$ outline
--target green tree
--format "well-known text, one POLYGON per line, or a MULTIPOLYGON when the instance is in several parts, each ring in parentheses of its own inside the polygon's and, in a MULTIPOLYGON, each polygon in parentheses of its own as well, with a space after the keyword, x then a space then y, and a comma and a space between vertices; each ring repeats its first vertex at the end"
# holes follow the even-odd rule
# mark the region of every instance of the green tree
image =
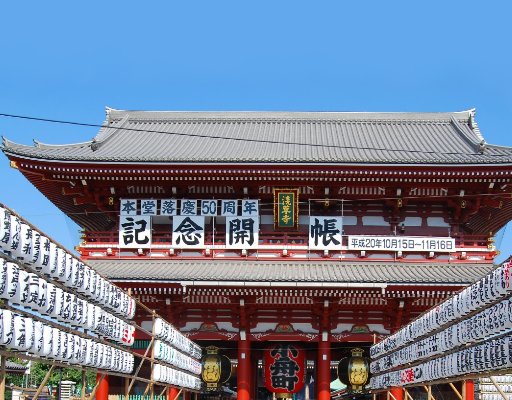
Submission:
MULTIPOLYGON (((60 368, 55 368, 47 383, 53 387, 58 387, 60 380, 67 380, 76 382, 77 384, 81 384, 81 370, 70 368, 62 368, 62 379, 60 368)), ((33 362, 31 369, 31 383, 38 386, 43 380, 51 365, 40 362, 33 362)), ((87 369, 86 376, 86 384, 89 386, 95 386, 96 372, 87 369)))

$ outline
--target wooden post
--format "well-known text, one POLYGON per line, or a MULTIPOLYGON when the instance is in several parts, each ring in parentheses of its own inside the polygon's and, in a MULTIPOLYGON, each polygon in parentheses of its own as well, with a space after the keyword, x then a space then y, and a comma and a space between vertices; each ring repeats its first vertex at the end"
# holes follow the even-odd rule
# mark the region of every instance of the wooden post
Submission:
MULTIPOLYGON (((152 346, 154 342, 154 336, 153 336, 143 356, 144 358, 141 359, 141 361, 134 374, 135 377, 137 377, 148 353, 152 346)), ((132 378, 130 383, 126 391, 126 400, 128 400, 129 393, 135 381, 135 378, 132 378)))
MULTIPOLYGON (((53 365, 52 364, 49 370, 48 370, 46 374, 33 397, 33 400, 37 400, 37 399, 41 393, 44 387, 48 381, 52 374, 55 366, 53 365)), ((6 357, 2 357, 3 360, 6 357)))
MULTIPOLYGON (((452 382, 449 382, 449 384, 452 389, 455 393, 459 400, 464 400, 463 393, 462 395, 458 390, 452 382)), ((464 382, 463 384, 463 392, 464 394, 464 382)))
POLYGON ((81 396, 81 400, 85 400, 86 390, 87 381, 86 378, 86 371, 84 368, 82 371, 82 383, 81 396))
POLYGON ((5 372, 6 356, 1 355, 3 356, 0 356, 0 400, 5 400, 5 382, 6 374, 5 372))

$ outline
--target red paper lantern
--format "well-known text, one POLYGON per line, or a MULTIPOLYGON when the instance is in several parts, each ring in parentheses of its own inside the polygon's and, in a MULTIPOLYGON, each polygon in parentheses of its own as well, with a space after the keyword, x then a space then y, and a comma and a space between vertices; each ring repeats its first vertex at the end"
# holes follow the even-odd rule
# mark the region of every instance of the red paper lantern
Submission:
POLYGON ((277 343, 266 349, 264 355, 265 381, 266 388, 271 392, 285 394, 297 393, 302 389, 305 383, 306 372, 305 351, 296 345, 289 343, 277 343))

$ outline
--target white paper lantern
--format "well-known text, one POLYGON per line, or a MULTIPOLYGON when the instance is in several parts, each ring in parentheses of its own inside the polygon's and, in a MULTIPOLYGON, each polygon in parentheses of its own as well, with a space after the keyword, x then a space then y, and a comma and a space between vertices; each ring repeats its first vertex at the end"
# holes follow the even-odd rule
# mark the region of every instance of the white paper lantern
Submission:
POLYGON ((58 314, 57 319, 61 321, 62 322, 70 322, 71 320, 71 316, 73 304, 75 297, 75 295, 71 293, 64 291, 62 306, 60 314, 58 314))
POLYGON ((25 346, 26 346, 25 350, 28 350, 32 348, 34 344, 35 338, 34 324, 34 320, 32 318, 28 317, 24 317, 25 321, 25 337, 26 335, 25 342, 26 340, 25 346))
POLYGON ((25 302, 25 306, 35 311, 39 311, 39 294, 40 280, 37 274, 32 273, 28 273, 28 296, 25 302))
POLYGON ((7 247, 5 250, 9 252, 13 256, 11 257, 17 258, 21 254, 20 247, 21 249, 20 242, 21 220, 15 215, 11 213, 10 218, 10 231, 9 240, 7 243, 7 247))
POLYGON ((104 317, 104 311, 98 306, 94 305, 94 311, 92 323, 92 330, 96 331, 100 326, 104 317))
MULTIPOLYGON (((8 287, 7 282, 8 284, 7 262, 4 258, 0 258, 0 298, 2 298, 7 299, 8 297, 8 287)), ((1 216, 1 211, 0 214, 1 216)))
POLYGON ((86 327, 87 321, 87 302, 84 300, 77 297, 77 310, 76 315, 77 313, 76 320, 76 325, 82 327, 86 327))
POLYGON ((75 339, 73 334, 69 333, 65 333, 66 350, 65 355, 65 361, 71 363, 73 362, 75 355, 75 339))
POLYGON ((100 275, 96 275, 96 292, 95 297, 97 302, 102 303, 103 300, 105 295, 104 290, 104 280, 100 275))
POLYGON ((126 316, 129 319, 133 319, 134 316, 136 311, 136 300, 130 297, 129 300, 129 307, 126 316))
POLYGON ((65 293, 60 287, 53 285, 55 289, 54 288, 55 294, 55 301, 53 309, 53 311, 50 315, 50 317, 57 320, 61 320, 62 318, 62 311, 64 306, 65 298, 65 293))
POLYGON ((68 287, 73 287, 73 280, 75 280, 75 283, 77 278, 74 277, 74 275, 77 274, 77 267, 76 263, 78 262, 74 256, 68 253, 67 252, 66 261, 65 281, 65 285, 68 287))
POLYGON ((11 349, 19 351, 24 351, 28 349, 26 338, 26 330, 25 319, 23 316, 15 314, 13 320, 14 318, 14 337, 10 347, 11 349))
POLYGON ((91 272, 91 268, 85 264, 81 264, 82 268, 81 272, 84 276, 80 279, 82 280, 82 285, 81 285, 76 289, 80 292, 83 293, 88 297, 92 296, 91 295, 90 286, 91 272))
POLYGON ((27 300, 28 296, 28 287, 29 289, 28 280, 29 277, 27 272, 19 268, 18 273, 18 283, 16 292, 10 300, 11 304, 18 305, 25 304, 27 300))
POLYGON ((73 267, 73 272, 72 285, 79 293, 83 293, 84 291, 84 264, 79 261, 80 260, 75 259, 74 261, 75 263, 73 267))
POLYGON ((85 357, 84 364, 88 366, 92 366, 94 363, 94 342, 90 339, 85 339, 85 357))
POLYGON ((40 271, 37 267, 41 265, 37 263, 41 257, 41 235, 37 230, 33 230, 32 233, 31 257, 26 263, 30 265, 33 270, 40 271))
POLYGON ((9 251, 8 244, 10 241, 10 234, 11 214, 8 210, 0 206, 0 249, 7 251, 9 251))
POLYGON ((87 292, 88 293, 90 298, 95 299, 96 299, 97 291, 97 274, 95 270, 93 269, 89 269, 89 275, 90 273, 89 280, 89 284, 87 292))
POLYGON ((34 334, 34 338, 32 346, 29 350, 30 353, 40 356, 42 356, 43 346, 43 323, 39 321, 34 321, 33 328, 34 334))
POLYGON ((53 261, 53 264, 50 270, 50 276, 54 279, 60 282, 64 282, 64 278, 66 265, 66 254, 65 250, 57 246, 55 252, 55 257, 53 261))
POLYGON ((88 329, 89 330, 93 330, 94 324, 94 319, 95 305, 89 302, 87 302, 85 306, 84 313, 88 314, 87 315, 86 322, 84 328, 88 329))
POLYGON ((106 280, 105 279, 103 284, 104 286, 104 295, 102 301, 101 301, 104 306, 106 306, 106 308, 110 308, 110 301, 111 289, 112 285, 106 280))
POLYGON ((71 300, 70 311, 70 315, 68 321, 72 326, 76 328, 80 326, 80 318, 78 312, 78 305, 79 297, 74 294, 72 294, 71 300))
POLYGON ((49 357, 52 355, 53 341, 53 328, 48 325, 44 324, 43 325, 43 340, 42 347, 40 355, 43 357, 49 357))
MULTIPOLYGON (((50 239, 42 235, 41 238, 42 258, 40 264, 41 272, 47 276, 51 276, 51 271, 55 263, 57 247, 50 239)), ((36 262, 36 269, 39 268, 36 262)))
POLYGON ((52 241, 50 241, 50 251, 49 272, 49 276, 56 280, 57 280, 58 272, 59 265, 60 265, 62 260, 58 258, 60 257, 58 256, 62 257, 62 249, 61 249, 52 241))
POLYGON ((11 348, 12 344, 14 340, 14 315, 11 311, 1 309, 1 319, 2 333, 0 337, 0 344, 5 346, 11 348))
POLYGON ((61 348, 62 344, 61 339, 60 330, 56 328, 51 328, 52 330, 52 337, 51 342, 52 340, 51 352, 48 357, 56 360, 60 360, 61 358, 61 354, 62 350, 61 348))
POLYGON ((6 290, 2 295, 2 297, 10 301, 17 297, 19 303, 20 294, 19 296, 19 268, 15 263, 7 262, 6 265, 6 286, 7 284, 6 290))
POLYGON ((26 263, 31 262, 32 258, 32 242, 33 230, 29 225, 22 221, 20 227, 19 245, 17 249, 13 251, 12 256, 26 263))
POLYGON ((36 311, 37 311, 42 314, 46 314, 47 307, 48 303, 47 298, 47 292, 48 282, 44 279, 39 279, 38 293, 37 306, 36 311))
POLYGON ((153 374, 152 379, 156 381, 160 381, 161 377, 161 365, 159 364, 154 364, 153 367, 153 374))

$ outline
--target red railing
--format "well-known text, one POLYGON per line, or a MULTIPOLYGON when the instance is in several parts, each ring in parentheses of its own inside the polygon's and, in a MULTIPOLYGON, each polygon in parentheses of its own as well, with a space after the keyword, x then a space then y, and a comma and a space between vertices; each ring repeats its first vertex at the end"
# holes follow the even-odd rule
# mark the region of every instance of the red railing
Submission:
MULTIPOLYGON (((291 232, 279 233, 264 231, 259 233, 259 243, 265 245, 279 245, 294 246, 307 245, 309 241, 307 232, 291 232)), ((104 244, 105 246, 118 244, 118 231, 106 231, 104 232, 87 232, 81 237, 85 244, 104 244)), ((471 248, 472 247, 478 248, 487 247, 489 243, 487 237, 483 235, 456 235, 458 236, 451 236, 455 239, 457 247, 471 248)), ((171 232, 153 231, 152 236, 152 244, 172 244, 171 232)), ((225 243, 225 232, 214 233, 205 233, 205 245, 217 244, 221 245, 225 243)), ((354 235, 373 235, 378 233, 369 232, 365 229, 365 233, 350 233, 354 235)), ((344 241, 343 245, 347 245, 347 236, 343 236, 344 241)), ((403 233, 396 236, 408 236, 403 233)))

